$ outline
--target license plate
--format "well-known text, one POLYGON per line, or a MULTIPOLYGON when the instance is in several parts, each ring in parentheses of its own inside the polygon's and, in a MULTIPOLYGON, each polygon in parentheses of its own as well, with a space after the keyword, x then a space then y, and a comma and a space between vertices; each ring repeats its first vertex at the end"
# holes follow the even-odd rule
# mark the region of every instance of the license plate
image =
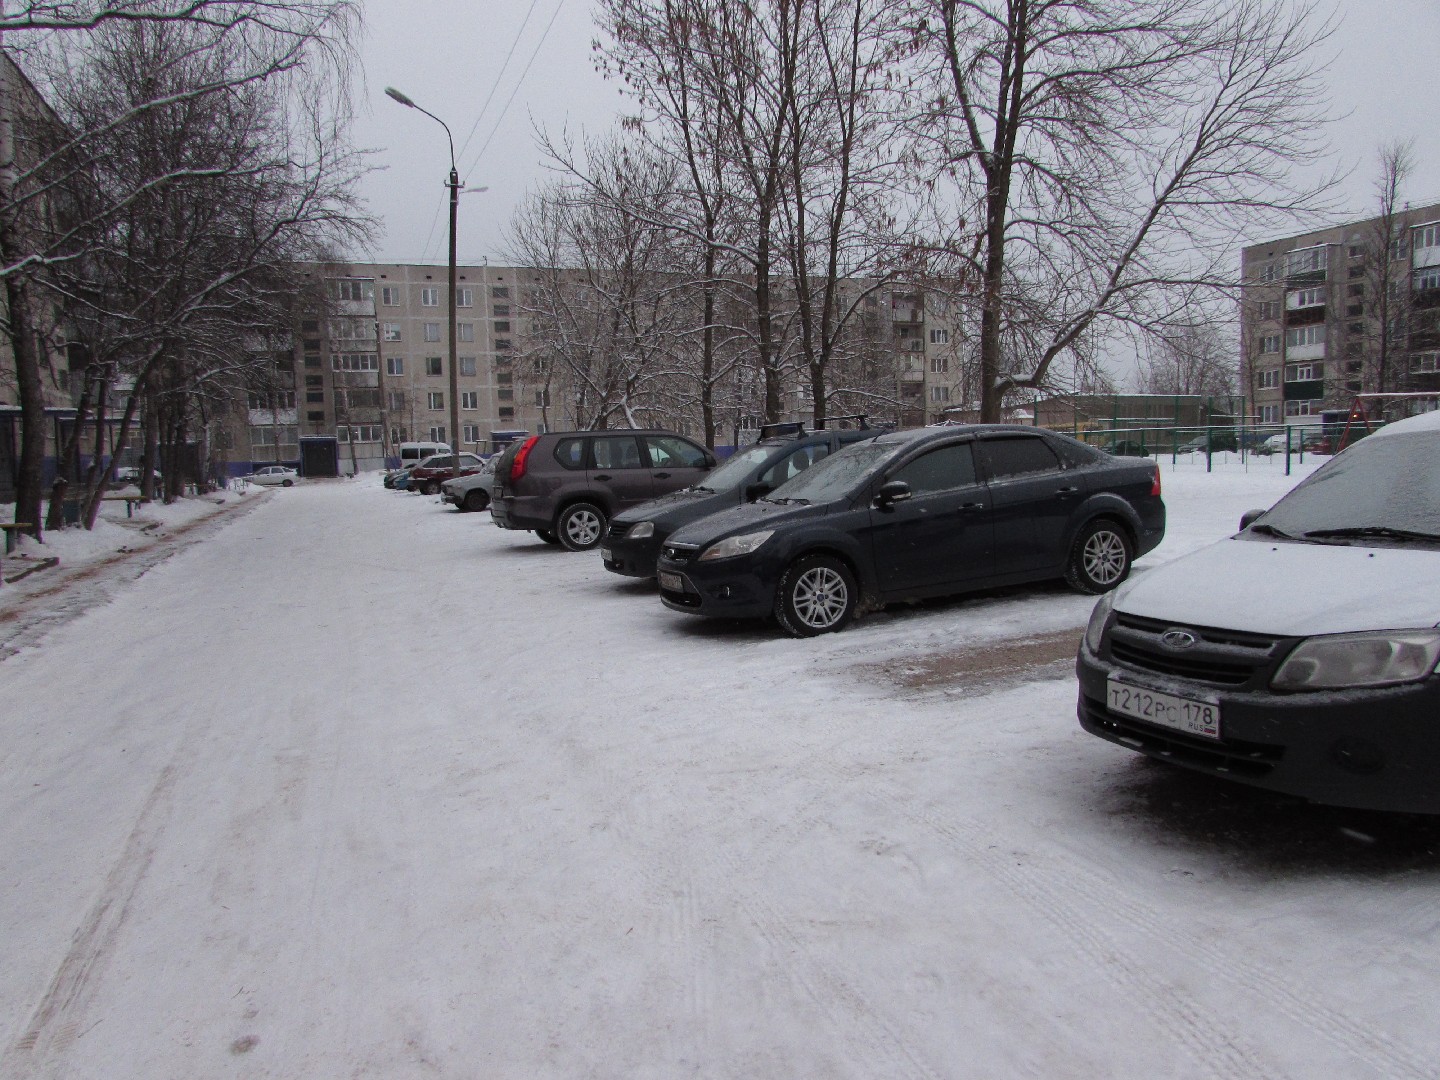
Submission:
POLYGON ((659 572, 658 577, 660 587, 674 592, 684 592, 684 584, 683 579, 680 575, 668 572, 659 572))
POLYGON ((1217 703, 1191 699, 1118 682, 1112 679, 1107 681, 1107 705, 1110 710, 1130 717, 1194 735, 1214 739, 1220 739, 1220 711, 1217 703))
POLYGON ((600 554, 603 561, 608 562, 613 561, 613 554, 610 549, 603 547, 600 550, 600 554))

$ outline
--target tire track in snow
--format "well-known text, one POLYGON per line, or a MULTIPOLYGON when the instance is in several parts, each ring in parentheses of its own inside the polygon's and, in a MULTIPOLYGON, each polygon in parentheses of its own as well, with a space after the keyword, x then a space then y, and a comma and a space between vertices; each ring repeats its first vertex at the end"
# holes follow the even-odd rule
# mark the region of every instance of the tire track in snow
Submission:
POLYGON ((10 1080, 55 1074, 59 1056, 84 1033, 81 1029, 82 1018, 95 993, 96 984, 128 918, 130 906, 153 860, 177 777, 175 761, 164 768, 142 806, 120 856, 108 874, 99 895, 72 938, 72 944, 18 1039, 0 1057, 0 1075, 10 1080))

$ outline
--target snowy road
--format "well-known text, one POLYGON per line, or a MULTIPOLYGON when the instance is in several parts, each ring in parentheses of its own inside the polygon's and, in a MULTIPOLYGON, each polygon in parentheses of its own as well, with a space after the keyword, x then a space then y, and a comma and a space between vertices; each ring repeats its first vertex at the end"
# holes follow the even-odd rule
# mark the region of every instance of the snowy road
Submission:
MULTIPOLYGON (((760 626, 707 623, 664 611, 650 589, 606 574, 594 556, 575 556, 366 480, 281 491, 0 664, 0 926, 0 1077, 10 1078, 421 1077, 541 1078, 1432 1077, 1439 1075, 1440 827, 1278 803, 1158 767, 1080 732, 1065 654, 1090 609, 1088 600, 1051 587, 883 613, 831 638, 791 642, 760 626)), ((1225 533, 1246 507, 1269 503, 1287 485, 1276 469, 1213 476, 1166 468, 1172 532, 1151 565, 1225 533)))

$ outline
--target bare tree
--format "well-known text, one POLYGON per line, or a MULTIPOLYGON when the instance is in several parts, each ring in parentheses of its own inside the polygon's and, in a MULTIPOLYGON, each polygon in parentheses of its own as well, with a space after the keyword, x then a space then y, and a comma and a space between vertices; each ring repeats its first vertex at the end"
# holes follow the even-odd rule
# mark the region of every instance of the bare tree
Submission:
POLYGON ((1240 225, 1315 207, 1326 180, 1308 185, 1297 170, 1324 149, 1315 137, 1325 118, 1317 73, 1319 46, 1330 29, 1303 4, 1261 0, 919 0, 911 9, 915 74, 925 102, 912 117, 917 159, 951 221, 972 223, 968 246, 954 245, 967 232, 938 213, 939 233, 951 236, 949 276, 966 285, 976 318, 982 420, 998 421, 1007 392, 1044 387, 1053 367, 1090 333, 1167 325, 1206 289, 1230 285, 1230 250, 1240 225), (1006 348, 1018 321, 1025 331, 1006 348))
POLYGON ((1158 328, 1143 340, 1147 350, 1140 365, 1140 389, 1143 393, 1214 397, 1229 397, 1236 390, 1231 328, 1217 319, 1177 324, 1162 330, 1158 328))
POLYGON ((1375 181, 1376 216, 1362 241, 1365 295, 1361 307, 1369 325, 1352 345, 1359 344, 1362 388, 1382 393, 1400 390, 1405 368, 1396 371, 1397 353, 1403 362, 1403 348, 1409 332, 1408 262, 1404 261, 1408 229, 1402 190, 1415 165, 1413 141, 1396 141, 1379 147, 1379 172, 1375 181))

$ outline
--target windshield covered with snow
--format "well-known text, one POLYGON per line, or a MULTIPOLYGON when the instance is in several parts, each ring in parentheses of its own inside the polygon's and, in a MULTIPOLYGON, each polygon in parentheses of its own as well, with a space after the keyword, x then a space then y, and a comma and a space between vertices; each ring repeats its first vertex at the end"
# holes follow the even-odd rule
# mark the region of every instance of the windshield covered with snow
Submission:
POLYGON ((779 487, 767 497, 765 501, 783 503, 791 502, 814 503, 829 502, 845 496, 853 491, 899 451, 895 444, 868 441, 853 445, 822 460, 779 487))
POLYGON ((1320 542, 1386 541, 1440 542, 1440 431, 1419 431, 1362 440, 1307 479, 1252 525, 1253 533, 1320 542))
POLYGON ((755 467, 769 458, 776 451, 776 447, 755 445, 736 452, 722 464, 713 470, 694 486, 695 490, 721 493, 731 491, 739 487, 755 467))

